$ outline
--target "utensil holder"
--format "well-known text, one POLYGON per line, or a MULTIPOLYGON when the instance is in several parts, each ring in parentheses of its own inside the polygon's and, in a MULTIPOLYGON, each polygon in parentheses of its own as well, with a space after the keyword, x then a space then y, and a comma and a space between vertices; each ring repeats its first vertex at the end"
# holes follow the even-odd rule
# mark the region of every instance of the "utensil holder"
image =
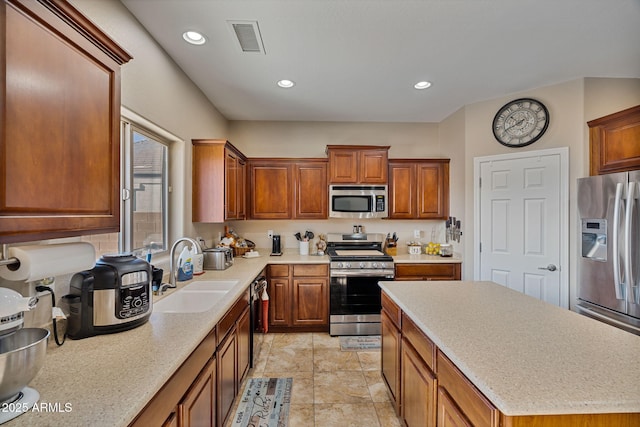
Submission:
POLYGON ((300 241, 299 244, 299 249, 300 255, 309 255, 309 241, 300 241))

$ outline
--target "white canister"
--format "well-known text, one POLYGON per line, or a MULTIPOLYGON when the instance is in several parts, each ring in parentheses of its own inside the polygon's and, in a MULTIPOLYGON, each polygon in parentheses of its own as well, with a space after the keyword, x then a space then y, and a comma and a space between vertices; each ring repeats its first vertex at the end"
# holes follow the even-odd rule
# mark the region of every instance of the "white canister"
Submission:
POLYGON ((300 241, 299 243, 299 247, 300 255, 309 255, 309 241, 300 241))
POLYGON ((416 255, 422 254, 421 253, 421 245, 410 245, 409 244, 408 249, 409 254, 416 255))

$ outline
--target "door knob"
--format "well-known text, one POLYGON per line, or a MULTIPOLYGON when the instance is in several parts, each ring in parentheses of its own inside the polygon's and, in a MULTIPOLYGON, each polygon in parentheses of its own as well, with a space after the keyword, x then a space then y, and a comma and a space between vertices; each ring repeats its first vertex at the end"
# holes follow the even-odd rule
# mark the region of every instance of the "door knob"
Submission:
POLYGON ((557 267, 553 264, 549 264, 548 266, 544 267, 539 267, 537 268, 541 270, 556 271, 557 269, 557 267))

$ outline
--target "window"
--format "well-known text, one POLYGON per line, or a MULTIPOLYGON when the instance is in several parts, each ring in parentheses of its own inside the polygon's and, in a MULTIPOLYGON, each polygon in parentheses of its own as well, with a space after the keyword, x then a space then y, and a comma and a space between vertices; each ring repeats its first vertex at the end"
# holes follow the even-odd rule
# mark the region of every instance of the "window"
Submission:
POLYGON ((98 257, 105 254, 124 252, 132 252, 136 255, 144 258, 148 252, 155 253, 168 250, 169 240, 169 144, 182 143, 180 139, 151 122, 122 106, 121 131, 121 184, 122 196, 120 233, 92 235, 83 236, 81 240, 93 243, 98 257))
POLYGON ((168 141, 149 131, 127 121, 123 121, 123 169, 122 173, 123 205, 120 239, 120 250, 144 256, 148 252, 153 253, 166 250, 168 238, 168 141))

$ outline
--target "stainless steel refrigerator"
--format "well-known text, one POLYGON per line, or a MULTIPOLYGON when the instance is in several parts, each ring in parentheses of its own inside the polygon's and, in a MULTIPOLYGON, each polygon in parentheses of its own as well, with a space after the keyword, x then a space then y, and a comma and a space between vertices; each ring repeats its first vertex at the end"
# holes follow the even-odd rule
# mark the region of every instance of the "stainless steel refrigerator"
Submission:
POLYGON ((578 207, 581 231, 580 253, 578 259, 578 312, 634 333, 640 335, 640 171, 635 171, 588 177, 578 179, 578 207))

